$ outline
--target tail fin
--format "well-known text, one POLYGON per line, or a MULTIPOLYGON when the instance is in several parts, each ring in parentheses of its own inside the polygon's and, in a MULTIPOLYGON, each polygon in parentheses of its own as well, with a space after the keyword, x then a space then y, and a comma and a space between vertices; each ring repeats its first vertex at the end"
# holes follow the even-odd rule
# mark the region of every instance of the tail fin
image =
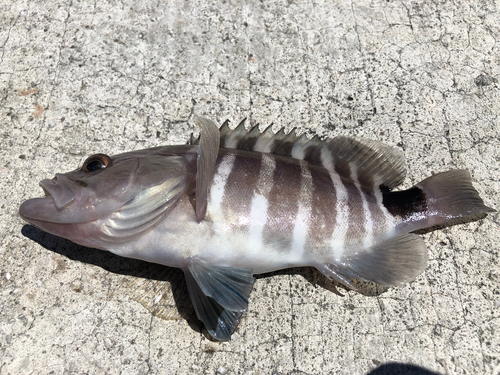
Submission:
POLYGON ((399 232, 426 231, 485 218, 486 214, 496 211, 484 205, 478 193, 472 185, 470 173, 466 170, 452 170, 429 177, 408 190, 392 192, 383 192, 383 204, 392 215, 401 219, 399 226, 399 232))
POLYGON ((441 173, 430 177, 415 185, 422 190, 426 198, 427 212, 427 221, 425 228, 440 226, 450 226, 455 224, 477 220, 485 217, 487 213, 496 212, 496 211, 484 205, 483 201, 472 185, 470 173, 466 170, 453 170, 441 173))

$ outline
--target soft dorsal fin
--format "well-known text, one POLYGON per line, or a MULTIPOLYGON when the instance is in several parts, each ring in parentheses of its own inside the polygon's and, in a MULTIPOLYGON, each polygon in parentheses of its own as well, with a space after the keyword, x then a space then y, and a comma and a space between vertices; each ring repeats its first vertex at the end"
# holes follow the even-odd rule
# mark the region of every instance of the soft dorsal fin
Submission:
MULTIPOLYGON (((264 131, 260 132, 258 125, 254 125, 249 131, 245 129, 245 118, 233 131, 229 127, 229 122, 225 121, 220 130, 220 148, 235 149, 273 154, 307 161, 311 164, 323 167, 330 171, 335 172, 347 179, 355 179, 364 187, 382 186, 391 189, 402 183, 406 175, 406 167, 403 152, 399 149, 370 139, 339 136, 321 141, 318 136, 308 139, 304 134, 298 137, 295 128, 287 134, 282 128, 276 134, 272 130, 272 125, 268 126, 264 131)), ((191 139, 191 144, 199 144, 199 139, 191 139)))
POLYGON ((377 141, 363 138, 352 138, 343 136, 339 136, 332 139, 326 140, 321 143, 313 150, 308 153, 306 150, 304 159, 316 165, 321 165, 329 170, 334 170, 342 176, 346 178, 356 179, 363 187, 382 186, 391 189, 401 184, 406 176, 406 166, 403 153, 400 149, 392 147, 377 141))
POLYGON ((195 115, 194 117, 194 121, 200 128, 200 136, 197 160, 196 186, 195 193, 196 203, 195 208, 197 219, 200 221, 204 219, 207 207, 208 191, 214 174, 217 157, 219 151, 220 137, 220 133, 216 124, 209 120, 195 115))

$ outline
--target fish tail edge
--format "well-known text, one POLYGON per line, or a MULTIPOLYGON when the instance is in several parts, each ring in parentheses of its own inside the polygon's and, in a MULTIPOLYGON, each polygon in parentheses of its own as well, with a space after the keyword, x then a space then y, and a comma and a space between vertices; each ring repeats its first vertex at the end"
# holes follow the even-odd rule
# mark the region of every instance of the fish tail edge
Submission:
POLYGON ((486 206, 476 190, 473 186, 471 176, 468 170, 460 169, 439 173, 428 178, 415 185, 422 190, 426 198, 427 212, 427 224, 426 222, 424 228, 444 227, 477 220, 484 218, 486 214, 496 212, 496 210, 486 206))

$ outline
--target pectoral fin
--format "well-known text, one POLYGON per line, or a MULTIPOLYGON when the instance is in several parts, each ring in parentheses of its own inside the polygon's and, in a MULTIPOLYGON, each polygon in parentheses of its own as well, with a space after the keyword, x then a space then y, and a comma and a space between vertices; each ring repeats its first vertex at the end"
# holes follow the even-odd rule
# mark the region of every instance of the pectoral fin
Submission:
POLYGON ((248 298, 253 286, 254 280, 251 269, 239 268, 234 268, 222 266, 215 266, 193 257, 188 264, 188 268, 184 270, 189 293, 198 318, 204 323, 210 335, 216 339, 222 341, 229 340, 236 327, 243 312, 246 311, 248 304, 248 298))

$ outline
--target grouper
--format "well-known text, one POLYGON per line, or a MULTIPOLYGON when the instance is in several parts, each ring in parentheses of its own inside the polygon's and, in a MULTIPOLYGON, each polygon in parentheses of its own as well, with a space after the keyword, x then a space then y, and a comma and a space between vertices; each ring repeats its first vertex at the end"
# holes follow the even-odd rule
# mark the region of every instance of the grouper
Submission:
POLYGON ((255 275, 292 267, 315 267, 328 278, 353 289, 357 288, 354 280, 370 281, 385 286, 400 286, 414 279, 425 269, 428 256, 424 241, 415 231, 483 218, 493 210, 485 206, 471 182, 468 170, 453 170, 436 174, 406 190, 393 191, 404 180, 406 173, 404 157, 400 150, 372 140, 340 136, 330 139, 298 137, 294 131, 274 133, 270 127, 261 133, 257 125, 247 131, 243 122, 234 130, 230 130, 227 122, 220 128, 210 120, 196 116, 194 120, 200 127, 200 136, 189 145, 168 146, 130 152, 114 156, 98 154, 89 157, 80 168, 39 182, 46 196, 25 201, 18 210, 23 219, 42 230, 86 246, 109 251, 117 255, 182 269, 196 314, 212 337, 218 340, 229 340, 247 307, 255 275))

